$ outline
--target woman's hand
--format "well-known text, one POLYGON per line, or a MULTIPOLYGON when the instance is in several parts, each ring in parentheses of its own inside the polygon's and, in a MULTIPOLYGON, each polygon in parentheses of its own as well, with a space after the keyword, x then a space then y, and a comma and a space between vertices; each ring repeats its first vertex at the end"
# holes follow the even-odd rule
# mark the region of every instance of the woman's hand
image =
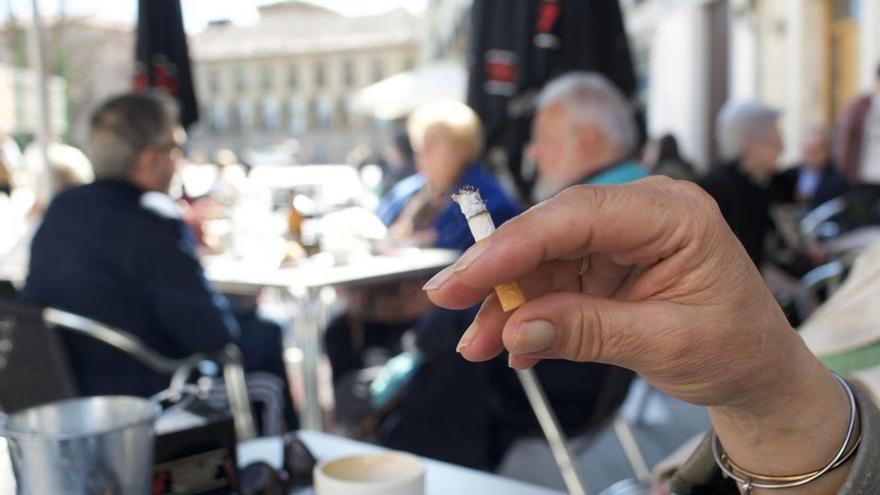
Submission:
POLYGON ((694 184, 654 178, 623 186, 571 188, 500 227, 489 239, 466 252, 456 265, 439 274, 424 287, 435 304, 450 308, 465 308, 485 298, 483 307, 458 347, 466 360, 487 360, 508 349, 512 368, 527 368, 541 359, 557 358, 615 364, 635 370, 656 387, 689 402, 709 406, 712 420, 729 454, 739 465, 767 475, 792 475, 821 467, 833 457, 844 437, 848 415, 846 394, 833 377, 813 356, 787 322, 750 259, 725 222, 713 200, 694 184), (519 281, 529 302, 512 313, 503 313, 491 287, 512 280, 519 281))

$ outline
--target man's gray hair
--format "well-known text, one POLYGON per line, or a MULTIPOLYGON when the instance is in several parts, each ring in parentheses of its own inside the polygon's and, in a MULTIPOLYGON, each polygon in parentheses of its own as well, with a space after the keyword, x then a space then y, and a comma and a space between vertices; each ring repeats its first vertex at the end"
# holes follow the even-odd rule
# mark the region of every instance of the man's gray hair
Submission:
POLYGON ((762 139, 773 125, 777 123, 780 113, 777 109, 756 101, 729 101, 723 106, 718 115, 716 136, 721 156, 723 160, 733 160, 742 158, 747 144, 762 139))
POLYGON ((580 125, 591 123, 601 128, 621 153, 628 154, 634 149, 637 139, 637 131, 633 109, 623 94, 601 75, 587 72, 572 72, 554 79, 544 87, 537 99, 537 108, 541 109, 551 105, 560 104, 566 109, 574 122, 580 125))
POLYGON ((153 94, 126 94, 108 99, 93 113, 90 124, 89 153, 96 178, 107 178, 126 179, 134 166, 141 151, 148 146, 169 145, 174 143, 166 143, 169 133, 177 123, 177 111, 169 98, 153 94))

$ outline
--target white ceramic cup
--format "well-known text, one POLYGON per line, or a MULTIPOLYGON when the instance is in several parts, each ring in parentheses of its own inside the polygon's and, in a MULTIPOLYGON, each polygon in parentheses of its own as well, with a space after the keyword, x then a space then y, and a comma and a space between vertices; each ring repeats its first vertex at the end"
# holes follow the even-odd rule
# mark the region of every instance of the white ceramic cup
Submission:
POLYGON ((386 452, 384 453, 354 455, 320 463, 314 470, 314 483, 316 495, 425 495, 425 469, 417 457, 408 454, 396 452, 386 452))

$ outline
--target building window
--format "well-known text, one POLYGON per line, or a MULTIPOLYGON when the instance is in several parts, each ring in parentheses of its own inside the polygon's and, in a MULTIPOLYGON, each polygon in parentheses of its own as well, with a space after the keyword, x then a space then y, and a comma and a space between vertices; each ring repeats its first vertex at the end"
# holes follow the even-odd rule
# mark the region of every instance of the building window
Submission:
POLYGON ((273 76, 271 67, 267 65, 263 67, 262 76, 262 89, 267 92, 272 91, 273 85, 274 87, 272 75, 273 76))
POLYGON ((335 123, 336 127, 341 128, 347 128, 349 125, 349 104, 346 98, 342 96, 337 102, 335 108, 335 123))
POLYGON ((243 100, 238 103, 239 130, 245 132, 251 130, 254 122, 253 115, 254 106, 253 103, 247 100, 243 100))
POLYGON ((838 20, 857 19, 859 14, 860 0, 833 0, 833 16, 834 20, 838 20))
POLYGON ((298 75, 297 70, 295 65, 291 65, 288 67, 287 78, 287 82, 288 88, 292 90, 297 88, 298 82, 298 75))
POLYGON ((379 81, 385 78, 385 71, 384 60, 378 58, 373 61, 373 72, 372 76, 373 82, 379 81))
POLYGON ((229 109, 229 124, 228 129, 233 132, 240 132, 242 128, 242 121, 238 105, 232 104, 229 109))
POLYGON ((318 115, 318 103, 317 99, 311 99, 308 104, 306 112, 305 112, 307 120, 307 129, 317 129, 319 120, 318 115))
POLYGON ((324 63, 320 62, 316 62, 314 70, 315 80, 315 86, 319 88, 325 87, 326 79, 326 69, 324 63))
POLYGON ((262 113, 263 123, 263 128, 268 131, 273 132, 277 131, 281 129, 281 118, 279 106, 277 101, 273 99, 268 99, 263 101, 262 113))
POLYGON ((247 80, 245 70, 241 67, 237 67, 235 70, 234 81, 235 79, 235 87, 237 91, 246 91, 247 87, 247 80))
POLYGON ((356 83, 354 69, 354 62, 350 59, 346 59, 343 63, 342 69, 343 75, 343 79, 344 87, 349 88, 355 87, 356 83))
POLYGON ((289 104, 290 120, 288 130, 294 134, 303 134, 308 130, 309 122, 308 106, 304 100, 300 99, 290 100, 289 104))
POLYGON ((218 133, 224 132, 228 126, 228 118, 226 105, 222 103, 216 103, 210 107, 210 127, 213 132, 218 133))
POLYGON ((322 96, 318 103, 318 127, 322 130, 330 130, 333 126, 335 105, 332 97, 328 96, 322 96))

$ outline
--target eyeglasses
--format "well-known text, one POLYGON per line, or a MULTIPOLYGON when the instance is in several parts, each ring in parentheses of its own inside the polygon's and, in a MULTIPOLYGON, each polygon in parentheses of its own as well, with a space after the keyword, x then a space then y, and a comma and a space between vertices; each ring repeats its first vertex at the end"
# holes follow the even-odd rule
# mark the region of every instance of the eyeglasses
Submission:
POLYGON ((290 433, 284 437, 284 455, 283 468, 279 470, 265 462, 259 461, 248 465, 240 470, 239 474, 240 494, 245 495, 283 495, 289 492, 292 488, 312 485, 312 474, 317 461, 309 450, 294 434, 290 433))

